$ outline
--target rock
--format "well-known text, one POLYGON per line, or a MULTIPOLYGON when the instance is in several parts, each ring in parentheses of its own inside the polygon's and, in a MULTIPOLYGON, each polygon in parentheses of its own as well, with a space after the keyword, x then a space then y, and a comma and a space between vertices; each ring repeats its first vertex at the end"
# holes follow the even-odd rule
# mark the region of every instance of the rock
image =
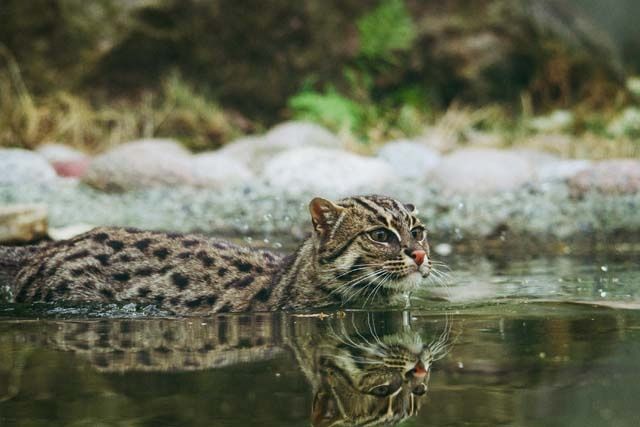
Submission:
POLYGON ((20 149, 0 149, 0 185, 9 185, 20 184, 28 182, 45 182, 53 180, 56 176, 56 172, 43 156, 28 150, 20 149))
POLYGON ((218 151, 232 156, 256 169, 260 168, 265 161, 273 156, 289 149, 305 147, 339 148, 343 145, 336 136, 320 125, 304 122, 290 121, 276 126, 263 136, 253 136, 242 138, 227 145, 218 151))
POLYGON ((518 148, 509 150, 510 152, 518 155, 527 160, 532 166, 536 167, 540 167, 554 163, 560 160, 560 158, 554 155, 547 152, 536 149, 526 148, 518 148))
POLYGON ((47 143, 38 147, 35 151, 43 156, 48 161, 51 163, 64 161, 79 160, 88 158, 89 156, 82 152, 66 145, 55 143, 47 143))
POLYGON ((539 182, 565 181, 570 179, 591 166, 592 162, 588 160, 574 159, 559 159, 554 161, 544 163, 536 167, 536 176, 539 182))
POLYGON ((380 191, 385 185, 393 181, 395 175, 391 167, 382 160, 357 155, 341 150, 313 147, 289 150, 276 156, 266 163, 262 176, 266 182, 280 192, 297 195, 306 194, 321 195, 325 197, 336 197, 359 193, 380 191))
POLYGON ((175 141, 162 139, 147 139, 126 143, 94 158, 81 180, 87 184, 104 191, 127 191, 160 186, 169 186, 190 185, 197 183, 191 170, 192 162, 190 153, 175 141))
POLYGON ((431 175, 433 182, 447 194, 461 193, 466 194, 472 194, 491 193, 514 190, 523 185, 534 180, 534 171, 530 161, 522 156, 512 152, 495 149, 470 149, 460 149, 445 157, 433 171, 431 175))
POLYGON ((62 177, 75 178, 79 178, 83 176, 86 172, 91 162, 91 158, 87 158, 83 159, 63 161, 56 161, 52 163, 52 165, 58 175, 62 177))
POLYGON ((313 147, 336 148, 341 148, 342 143, 335 135, 325 128, 315 123, 300 121, 289 121, 278 125, 271 129, 265 136, 267 140, 268 144, 285 148, 313 147))
POLYGON ((87 224, 75 224, 63 227, 55 228, 49 228, 48 234, 51 239, 56 241, 60 240, 64 240, 72 238, 89 231, 97 226, 93 225, 87 224))
POLYGON ((248 183, 254 179, 254 175, 246 165, 232 156, 217 151, 213 152, 202 153, 193 157, 193 172, 198 185, 207 187, 220 188, 227 186, 240 185, 248 183))
POLYGON ((377 156, 390 165, 397 176, 403 178, 416 178, 421 179, 425 177, 432 169, 436 167, 441 160, 440 154, 434 150, 429 148, 422 144, 406 140, 398 140, 386 144, 379 149, 377 156))
POLYGON ((45 238, 47 234, 47 205, 37 204, 24 205, 16 205, 0 206, 0 243, 4 244, 9 243, 22 243, 33 242, 45 238))
POLYGON ((87 169, 91 161, 89 156, 80 151, 62 144, 51 143, 42 145, 35 150, 45 158, 53 167, 58 175, 64 177, 81 177, 87 169))
POLYGON ((613 159, 598 162, 593 164, 588 168, 578 173, 568 181, 572 195, 576 196, 580 196, 591 191, 595 191, 607 194, 635 194, 640 193, 640 160, 632 159, 613 159))

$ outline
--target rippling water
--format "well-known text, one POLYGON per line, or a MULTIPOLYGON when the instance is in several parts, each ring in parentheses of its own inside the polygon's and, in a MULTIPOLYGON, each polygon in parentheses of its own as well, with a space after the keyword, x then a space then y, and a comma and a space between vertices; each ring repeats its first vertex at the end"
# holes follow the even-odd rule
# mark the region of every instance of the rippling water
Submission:
POLYGON ((627 426, 636 424, 640 391, 640 309, 640 269, 635 258, 613 257, 572 258, 558 257, 509 262, 474 258, 452 259, 448 288, 434 286, 415 295, 411 310, 381 311, 351 310, 330 312, 314 317, 278 313, 194 318, 165 318, 155 311, 132 306, 76 308, 0 306, 0 426, 144 426, 351 425, 357 421, 408 425, 464 425, 627 426))

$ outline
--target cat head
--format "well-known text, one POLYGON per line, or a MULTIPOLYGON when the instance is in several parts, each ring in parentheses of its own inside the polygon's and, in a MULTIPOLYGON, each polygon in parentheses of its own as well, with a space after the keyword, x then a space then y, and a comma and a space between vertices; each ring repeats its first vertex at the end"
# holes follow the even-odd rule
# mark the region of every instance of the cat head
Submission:
POLYGON ((364 343, 356 343, 352 340, 347 341, 320 360, 320 383, 314 394, 311 417, 313 426, 393 425, 417 414, 427 393, 431 365, 436 355, 429 346, 424 346, 418 334, 407 333, 388 336, 378 341, 368 341, 364 343))
POLYGON ((309 206, 313 225, 319 276, 339 293, 349 299, 355 296, 367 297, 373 295, 383 288, 397 292, 413 290, 431 273, 431 263, 425 228, 417 217, 415 207, 384 196, 370 195, 345 198, 336 202, 320 198, 313 199, 309 206))

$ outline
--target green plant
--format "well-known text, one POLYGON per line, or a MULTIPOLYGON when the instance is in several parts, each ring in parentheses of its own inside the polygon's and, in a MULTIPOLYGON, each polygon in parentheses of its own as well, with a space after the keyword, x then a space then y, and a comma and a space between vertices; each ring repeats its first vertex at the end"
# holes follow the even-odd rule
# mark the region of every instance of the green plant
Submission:
POLYGON ((421 88, 415 85, 402 86, 382 94, 376 94, 376 80, 386 73, 392 72, 398 59, 398 54, 408 50, 417 36, 417 31, 403 0, 383 0, 377 7, 360 18, 356 24, 359 34, 360 46, 359 53, 352 63, 343 70, 344 89, 342 94, 332 86, 319 90, 306 87, 289 99, 288 105, 296 118, 315 121, 338 131, 349 131, 359 140, 364 143, 375 142, 388 137, 400 137, 418 134, 425 115, 428 111, 428 94, 421 88))
POLYGON ((415 26, 403 0, 383 0, 374 10, 360 18, 356 24, 358 29, 360 41, 360 54, 369 59, 390 59, 395 51, 409 49, 417 35, 415 26))
POLYGON ((289 106, 294 112, 294 116, 299 119, 308 120, 322 124, 336 131, 345 130, 349 130, 354 131, 361 128, 364 124, 364 112, 362 106, 348 98, 339 94, 335 89, 330 88, 324 93, 311 90, 306 90, 290 98, 289 102, 289 106))

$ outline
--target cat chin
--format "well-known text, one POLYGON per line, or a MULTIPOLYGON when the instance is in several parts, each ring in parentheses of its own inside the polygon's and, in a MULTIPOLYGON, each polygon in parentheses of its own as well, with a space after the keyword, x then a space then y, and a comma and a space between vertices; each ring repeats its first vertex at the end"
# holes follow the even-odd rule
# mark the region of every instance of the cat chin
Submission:
POLYGON ((385 287, 393 290, 397 292, 409 292, 413 291, 422 285, 425 278, 421 272, 415 271, 405 276, 386 283, 385 287))

